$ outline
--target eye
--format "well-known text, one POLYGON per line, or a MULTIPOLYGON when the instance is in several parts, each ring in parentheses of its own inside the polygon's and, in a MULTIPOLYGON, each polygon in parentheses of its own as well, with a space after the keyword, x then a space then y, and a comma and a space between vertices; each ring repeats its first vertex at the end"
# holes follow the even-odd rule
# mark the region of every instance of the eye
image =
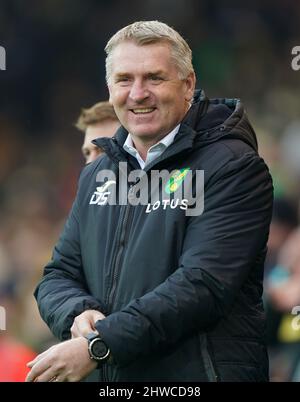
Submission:
POLYGON ((121 77, 117 77, 115 80, 115 83, 118 84, 122 85, 126 85, 131 81, 129 77, 123 76, 119 76, 121 77))
POLYGON ((152 74, 148 76, 149 80, 149 81, 155 84, 159 84, 160 83, 164 80, 162 76, 156 74, 152 74))
POLYGON ((90 150, 86 149, 84 151, 83 149, 83 154, 84 158, 88 158, 90 155, 90 150))

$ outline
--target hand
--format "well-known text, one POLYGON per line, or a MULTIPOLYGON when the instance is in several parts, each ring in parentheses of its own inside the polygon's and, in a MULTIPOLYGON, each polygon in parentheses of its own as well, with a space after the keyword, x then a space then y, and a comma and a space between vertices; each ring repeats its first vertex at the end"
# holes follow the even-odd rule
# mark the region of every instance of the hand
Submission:
POLYGON ((91 360, 88 351, 88 343, 86 339, 82 337, 79 337, 53 346, 38 356, 26 365, 32 369, 26 377, 26 382, 67 382, 77 382, 84 378, 97 367, 97 362, 91 360))
POLYGON ((75 318, 73 324, 71 328, 71 331, 72 339, 81 336, 85 336, 89 333, 93 332, 97 332, 94 325, 96 321, 104 319, 105 317, 100 311, 94 310, 86 310, 75 318))

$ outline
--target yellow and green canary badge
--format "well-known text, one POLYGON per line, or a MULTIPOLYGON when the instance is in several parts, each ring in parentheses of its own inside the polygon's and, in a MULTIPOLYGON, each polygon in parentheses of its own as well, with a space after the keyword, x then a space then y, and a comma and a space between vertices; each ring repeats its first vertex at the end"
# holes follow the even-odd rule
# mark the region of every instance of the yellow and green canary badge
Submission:
POLYGON ((183 168, 175 171, 168 181, 165 187, 165 192, 168 194, 174 193, 180 186, 184 180, 185 177, 190 169, 191 168, 183 168))

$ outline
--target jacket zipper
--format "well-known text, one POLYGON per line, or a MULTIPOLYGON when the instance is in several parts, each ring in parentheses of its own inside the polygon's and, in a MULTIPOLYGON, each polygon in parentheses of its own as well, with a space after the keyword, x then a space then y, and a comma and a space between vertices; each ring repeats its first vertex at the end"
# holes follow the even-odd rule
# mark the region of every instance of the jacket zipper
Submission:
MULTIPOLYGON (((111 312, 113 304, 114 296, 116 291, 118 279, 119 277, 120 269, 118 269, 120 259, 123 252, 125 241, 126 228, 128 220, 130 208, 130 205, 127 205, 125 211, 122 221, 121 229, 120 233, 119 240, 116 247, 117 251, 116 255, 112 269, 112 284, 107 294, 106 302, 107 310, 111 312)), ((109 381, 108 377, 107 366, 105 362, 102 367, 102 378, 105 383, 109 381)))
POLYGON ((108 310, 111 311, 115 294, 117 288, 118 280, 120 272, 120 269, 118 269, 120 265, 120 260, 123 253, 124 247, 125 246, 126 230, 128 224, 131 208, 130 204, 129 203, 126 207, 122 223, 120 236, 117 245, 117 251, 115 261, 112 270, 112 284, 111 288, 108 293, 108 297, 107 304, 108 310))
MULTIPOLYGON (((114 295, 117 287, 117 283, 119 275, 119 270, 117 269, 124 247, 125 242, 126 228, 128 221, 130 209, 130 204, 127 204, 125 208, 126 208, 122 220, 121 228, 118 242, 116 247, 117 251, 112 269, 112 284, 107 294, 106 301, 107 311, 110 312, 112 308, 113 304, 114 295)), ((100 381, 109 382, 108 375, 108 368, 105 362, 102 367, 102 372, 100 369, 100 381)), ((114 161, 113 162, 118 168, 118 164, 114 161)))
MULTIPOLYGON (((131 204, 126 204, 125 209, 124 217, 123 215, 119 239, 116 246, 116 255, 114 260, 114 264, 112 266, 112 285, 107 293, 106 302, 107 309, 110 313, 113 305, 113 301, 117 286, 117 282, 119 275, 119 271, 117 268, 124 248, 126 235, 126 227, 128 222, 129 216, 131 209, 131 204)), ((119 169, 119 164, 113 159, 113 164, 119 169)), ((130 186, 129 192, 134 190, 132 189, 136 183, 130 186)))

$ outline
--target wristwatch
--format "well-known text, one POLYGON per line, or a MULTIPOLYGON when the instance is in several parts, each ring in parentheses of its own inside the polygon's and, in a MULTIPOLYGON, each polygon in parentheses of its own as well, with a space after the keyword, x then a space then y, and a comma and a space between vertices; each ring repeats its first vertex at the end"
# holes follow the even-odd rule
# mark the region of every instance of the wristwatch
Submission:
POLYGON ((88 348, 89 354, 91 359, 101 364, 107 361, 110 357, 110 350, 104 341, 98 333, 90 333, 85 336, 85 337, 88 341, 88 348))

